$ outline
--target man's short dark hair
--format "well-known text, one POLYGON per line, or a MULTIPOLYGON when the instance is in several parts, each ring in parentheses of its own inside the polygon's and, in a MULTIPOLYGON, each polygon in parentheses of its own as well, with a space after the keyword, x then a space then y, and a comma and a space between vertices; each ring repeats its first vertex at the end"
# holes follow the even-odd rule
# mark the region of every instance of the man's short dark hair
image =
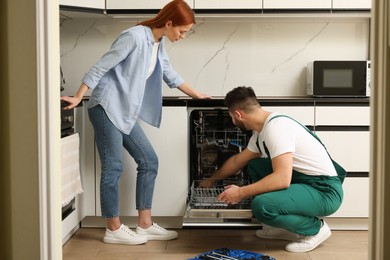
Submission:
POLYGON ((234 110, 238 109, 242 110, 246 112, 250 111, 253 107, 254 106, 259 106, 256 95, 254 91, 251 87, 241 86, 239 86, 228 92, 225 97, 224 102, 225 106, 230 110, 234 110))

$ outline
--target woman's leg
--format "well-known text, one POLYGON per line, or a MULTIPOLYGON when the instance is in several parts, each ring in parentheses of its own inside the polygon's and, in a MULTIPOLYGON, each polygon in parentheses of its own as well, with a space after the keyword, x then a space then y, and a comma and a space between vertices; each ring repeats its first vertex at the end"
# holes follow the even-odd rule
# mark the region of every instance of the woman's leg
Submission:
POLYGON ((158 158, 151 144, 138 123, 136 123, 129 135, 123 135, 123 144, 125 148, 134 159, 138 165, 137 170, 136 200, 136 207, 139 213, 138 225, 144 228, 152 226, 151 210, 156 176, 157 176, 158 166, 158 158))
POLYGON ((178 236, 177 232, 164 229, 152 221, 151 211, 156 175, 157 177, 158 165, 158 159, 154 150, 139 124, 137 122, 129 135, 124 135, 124 146, 125 148, 135 160, 138 166, 136 193, 136 207, 138 211, 138 225, 136 229, 137 234, 144 236, 149 240, 170 240, 175 238, 178 236))
POLYGON ((121 224, 119 218, 119 214, 118 203, 119 199, 118 184, 122 171, 122 134, 111 122, 108 118, 103 108, 99 105, 89 110, 89 116, 94 128, 96 145, 99 153, 101 165, 100 193, 102 217, 107 220, 107 227, 111 230, 115 230, 119 228, 121 224))

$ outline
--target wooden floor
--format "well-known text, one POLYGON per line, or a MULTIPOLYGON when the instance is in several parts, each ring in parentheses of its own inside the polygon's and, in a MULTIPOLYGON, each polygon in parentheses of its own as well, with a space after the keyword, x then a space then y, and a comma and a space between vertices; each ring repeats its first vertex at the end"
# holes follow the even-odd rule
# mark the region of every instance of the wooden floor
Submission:
POLYGON ((254 235, 255 229, 181 229, 177 230, 179 234, 178 239, 167 241, 150 241, 143 245, 132 246, 126 245, 115 245, 103 243, 104 229, 100 228, 80 228, 63 247, 63 260, 87 260, 91 259, 124 260, 184 260, 214 249, 225 248, 245 250, 265 254, 280 260, 358 260, 368 259, 368 231, 333 231, 332 236, 315 250, 307 253, 290 253, 285 251, 284 246, 289 242, 280 240, 267 240, 258 238, 254 235))

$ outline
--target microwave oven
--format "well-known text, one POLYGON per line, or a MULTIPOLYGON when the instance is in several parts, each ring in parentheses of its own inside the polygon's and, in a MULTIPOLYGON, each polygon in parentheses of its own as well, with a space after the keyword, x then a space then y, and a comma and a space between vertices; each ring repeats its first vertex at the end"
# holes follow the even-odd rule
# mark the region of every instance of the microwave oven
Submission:
POLYGON ((311 62, 307 65, 307 86, 306 91, 308 95, 318 97, 366 97, 370 96, 371 80, 371 61, 340 61, 320 60, 311 62))

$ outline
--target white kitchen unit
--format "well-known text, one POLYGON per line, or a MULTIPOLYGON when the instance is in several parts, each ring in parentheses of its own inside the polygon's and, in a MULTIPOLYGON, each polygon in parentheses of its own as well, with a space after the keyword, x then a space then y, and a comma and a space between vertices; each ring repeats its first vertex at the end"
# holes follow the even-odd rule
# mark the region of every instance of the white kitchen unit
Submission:
POLYGON ((302 124, 306 126, 314 126, 314 106, 263 106, 263 108, 267 111, 273 112, 277 112, 281 114, 289 116, 302 124))
MULTIPOLYGON (((145 0, 139 1, 141 0, 106 0, 106 9, 110 10, 131 9, 160 9, 172 0, 145 0)), ((188 0, 190 1, 186 1, 192 9, 193 7, 193 0, 188 0)))
POLYGON ((263 8, 264 10, 269 9, 327 9, 331 9, 332 0, 299 0, 295 1, 287 0, 263 0, 263 8))
POLYGON ((333 0, 332 3, 332 9, 336 10, 339 9, 343 10, 347 9, 356 10, 361 10, 359 9, 367 10, 371 9, 372 3, 372 1, 370 0, 333 0))
POLYGON ((88 112, 88 101, 84 100, 81 107, 76 109, 76 117, 75 130, 79 133, 80 137, 80 173, 84 191, 82 195, 79 200, 80 206, 82 210, 82 217, 89 216, 94 216, 96 212, 95 202, 96 186, 96 178, 95 174, 96 170, 95 159, 95 149, 94 134, 93 127, 89 119, 88 112))
MULTIPOLYGON (((154 148, 159 159, 159 169, 154 192, 152 211, 153 216, 158 217, 172 217, 177 216, 182 217, 184 214, 188 192, 188 185, 189 181, 188 170, 189 165, 188 120, 187 108, 185 106, 165 107, 164 105, 162 123, 159 129, 151 126, 141 121, 142 127, 154 148)), ((123 149, 123 173, 120 182, 120 197, 119 208, 121 216, 137 216, 137 212, 135 208, 136 171, 137 165, 132 157, 123 149)), ((99 183, 101 173, 100 170, 100 160, 96 152, 96 216, 101 216, 100 203, 100 190, 99 183)))
POLYGON ((60 5, 67 6, 77 7, 88 8, 101 9, 105 9, 105 0, 61 0, 59 1, 60 5))
POLYGON ((369 130, 370 120, 370 106, 326 106, 322 105, 316 107, 315 115, 316 133, 325 145, 334 160, 338 162, 347 170, 348 174, 343 184, 344 192, 344 200, 338 211, 328 218, 336 218, 346 219, 351 218, 358 218, 367 219, 369 215, 369 180, 368 176, 370 167, 370 134, 369 130))
POLYGON ((370 126, 370 108, 367 106, 316 106, 315 117, 315 124, 318 126, 370 126))
POLYGON ((264 0, 244 0, 240 1, 234 0, 211 0, 213 1, 207 0, 194 0, 194 7, 196 10, 207 9, 258 9, 262 9, 262 1, 264 0))

